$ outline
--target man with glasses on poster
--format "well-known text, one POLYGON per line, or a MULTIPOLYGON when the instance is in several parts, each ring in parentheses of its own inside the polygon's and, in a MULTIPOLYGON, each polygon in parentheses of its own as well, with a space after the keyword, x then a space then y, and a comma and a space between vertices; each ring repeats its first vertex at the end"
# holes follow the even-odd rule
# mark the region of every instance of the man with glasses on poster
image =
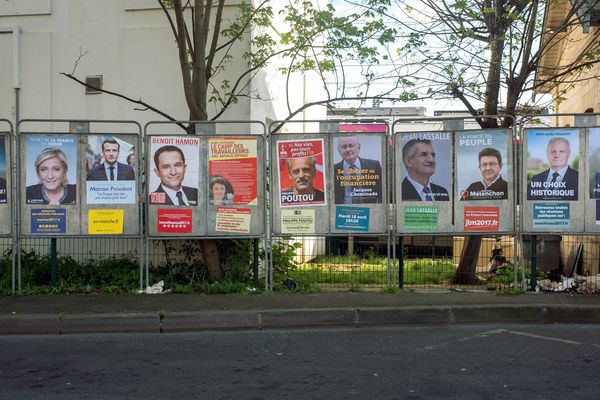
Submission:
POLYGON ((361 144, 358 137, 354 136, 343 136, 337 138, 337 148, 342 160, 334 165, 335 177, 334 181, 335 197, 335 204, 382 203, 382 168, 379 161, 360 157, 361 144))
POLYGON ((503 165, 501 153, 496 149, 488 147, 481 150, 478 155, 479 163, 479 168, 483 179, 469 185, 467 189, 461 191, 461 200, 495 200, 508 198, 508 182, 504 180, 500 174, 503 165))

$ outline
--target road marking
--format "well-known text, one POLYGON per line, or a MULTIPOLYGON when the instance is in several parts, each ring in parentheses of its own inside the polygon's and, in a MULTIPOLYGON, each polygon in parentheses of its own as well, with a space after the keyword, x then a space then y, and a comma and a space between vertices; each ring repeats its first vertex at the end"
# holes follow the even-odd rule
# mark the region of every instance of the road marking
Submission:
POLYGON ((560 342, 565 344, 580 345, 583 343, 566 339, 556 338, 539 335, 529 333, 525 332, 516 331, 508 330, 507 332, 511 334, 529 337, 533 338, 546 340, 560 342))
MULTIPOLYGON (((444 342, 429 346, 419 349, 420 350, 433 350, 437 349, 451 345, 455 343, 465 342, 471 340, 475 338, 479 338, 505 333, 539 339, 559 342, 561 343, 573 345, 581 345, 582 343, 576 341, 533 334, 525 332, 506 329, 501 328, 493 330, 486 331, 472 335, 457 339, 452 341, 444 342)), ((600 347, 600 345, 595 344, 594 346, 600 347)))

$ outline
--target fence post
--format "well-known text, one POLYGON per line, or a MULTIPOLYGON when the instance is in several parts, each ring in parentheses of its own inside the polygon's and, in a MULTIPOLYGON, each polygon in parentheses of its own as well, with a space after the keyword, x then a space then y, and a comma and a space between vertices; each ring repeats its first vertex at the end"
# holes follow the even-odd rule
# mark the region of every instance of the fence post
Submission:
POLYGON ((537 274, 536 270, 537 266, 537 256, 536 252, 537 248, 537 237, 536 235, 532 235, 531 244, 531 269, 530 286, 532 291, 535 291, 537 284, 537 274))
POLYGON ((57 239, 55 238, 51 238, 50 254, 51 280, 50 285, 51 283, 51 287, 55 287, 56 286, 57 276, 57 239))
POLYGON ((258 254, 259 250, 258 239, 256 238, 254 239, 253 240, 253 284, 254 288, 258 288, 259 283, 258 282, 258 272, 259 274, 258 268, 259 258, 258 254))
POLYGON ((403 236, 400 236, 399 239, 400 250, 399 265, 399 285, 400 289, 404 289, 404 249, 403 251, 404 245, 403 240, 403 236))

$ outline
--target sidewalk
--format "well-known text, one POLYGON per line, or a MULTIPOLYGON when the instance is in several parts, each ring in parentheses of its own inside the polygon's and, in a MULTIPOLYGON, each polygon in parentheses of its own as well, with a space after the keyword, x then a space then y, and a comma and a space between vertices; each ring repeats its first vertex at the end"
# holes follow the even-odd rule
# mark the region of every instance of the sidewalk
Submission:
POLYGON ((279 329, 334 326, 357 327, 371 325, 475 323, 479 322, 584 323, 600 323, 600 295, 552 293, 528 293, 517 295, 499 295, 494 292, 480 291, 467 291, 461 292, 444 290, 391 294, 367 292, 329 292, 308 294, 298 293, 275 293, 248 295, 182 295, 178 294, 142 295, 67 295, 11 296, 0 297, 0 334, 49 334, 123 332, 168 332, 241 329, 279 329))

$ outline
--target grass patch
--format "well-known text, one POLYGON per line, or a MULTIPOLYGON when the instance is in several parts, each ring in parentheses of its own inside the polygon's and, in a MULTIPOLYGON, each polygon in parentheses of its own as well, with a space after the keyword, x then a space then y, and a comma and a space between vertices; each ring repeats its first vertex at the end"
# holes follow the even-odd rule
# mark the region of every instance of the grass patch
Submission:
MULTIPOLYGON (((374 257, 364 258, 355 255, 351 256, 320 256, 309 262, 299 266, 290 274, 296 281, 308 281, 316 284, 343 285, 350 285, 350 290, 356 290, 365 285, 387 285, 388 274, 387 269, 388 259, 384 257, 374 257)), ((406 260, 404 264, 404 283, 409 285, 430 284, 441 284, 446 282, 454 275, 455 269, 450 259, 429 259, 420 259, 406 260)))

